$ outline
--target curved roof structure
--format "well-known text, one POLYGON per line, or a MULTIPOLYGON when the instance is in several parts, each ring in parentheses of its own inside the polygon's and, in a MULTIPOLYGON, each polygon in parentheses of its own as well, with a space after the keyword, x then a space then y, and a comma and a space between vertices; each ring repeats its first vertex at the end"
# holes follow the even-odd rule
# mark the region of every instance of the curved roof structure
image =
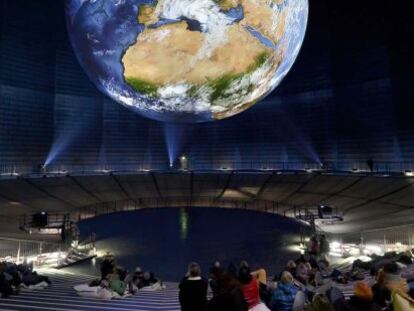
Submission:
POLYGON ((1 221, 14 231, 18 228, 18 216, 25 214, 31 214, 42 211, 70 213, 76 217, 89 217, 96 213, 135 209, 160 207, 205 206, 231 208, 247 208, 265 212, 285 214, 294 217, 296 213, 307 208, 314 208, 321 204, 328 205, 344 217, 343 221, 323 223, 322 230, 335 233, 355 232, 372 228, 380 228, 414 222, 414 178, 399 176, 376 176, 368 174, 348 174, 265 171, 164 171, 166 172, 104 173, 97 175, 74 175, 26 177, 22 176, 17 178, 0 181, 0 209, 1 221))

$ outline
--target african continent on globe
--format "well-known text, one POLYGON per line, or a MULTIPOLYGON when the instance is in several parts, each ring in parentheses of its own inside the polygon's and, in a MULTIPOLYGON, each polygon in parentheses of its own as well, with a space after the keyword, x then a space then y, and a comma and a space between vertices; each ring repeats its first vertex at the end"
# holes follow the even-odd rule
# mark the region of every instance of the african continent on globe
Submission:
POLYGON ((304 38, 308 14, 308 0, 67 0, 68 28, 75 54, 91 80, 100 90, 116 101, 147 117, 168 122, 201 122, 226 118, 246 110, 272 91, 280 82, 292 66, 298 54, 304 38))

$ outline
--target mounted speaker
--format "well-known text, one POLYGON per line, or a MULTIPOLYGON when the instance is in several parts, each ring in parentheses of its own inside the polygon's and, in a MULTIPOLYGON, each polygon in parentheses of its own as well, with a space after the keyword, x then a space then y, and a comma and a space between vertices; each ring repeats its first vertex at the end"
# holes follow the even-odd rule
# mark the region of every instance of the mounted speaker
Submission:
POLYGON ((333 209, 329 206, 323 205, 319 205, 318 208, 318 215, 320 219, 329 218, 331 218, 333 213, 333 209))
POLYGON ((34 214, 32 220, 32 222, 34 227, 43 228, 47 226, 48 224, 48 214, 45 212, 39 212, 41 213, 34 214))

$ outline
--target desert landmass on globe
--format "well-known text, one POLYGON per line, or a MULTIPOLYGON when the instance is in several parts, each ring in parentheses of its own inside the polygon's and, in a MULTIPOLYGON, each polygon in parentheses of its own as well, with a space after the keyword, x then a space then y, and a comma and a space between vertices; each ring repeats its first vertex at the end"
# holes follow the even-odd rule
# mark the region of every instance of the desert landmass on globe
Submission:
POLYGON ((126 78, 136 78, 160 85, 179 83, 185 81, 191 84, 200 85, 209 81, 217 79, 229 73, 240 74, 247 72, 252 66, 256 66, 256 61, 264 60, 274 52, 261 43, 238 24, 230 25, 227 30, 228 41, 214 50, 211 56, 207 58, 197 59, 196 57, 204 42, 205 34, 198 31, 189 31, 187 22, 182 22, 166 25, 153 29, 149 28, 143 31, 138 38, 137 43, 128 49, 123 59, 126 78))
POLYGON ((267 92, 274 73, 282 60, 282 53, 276 54, 275 50, 262 42, 248 31, 248 26, 260 33, 260 35, 276 45, 284 34, 286 23, 286 10, 272 10, 270 3, 279 4, 284 0, 215 0, 214 2, 223 13, 241 6, 243 10, 243 17, 240 21, 227 25, 220 30, 225 34, 224 39, 201 57, 200 56, 211 34, 191 28, 188 20, 183 20, 154 27, 160 20, 166 1, 160 0, 154 5, 140 5, 138 16, 138 23, 146 25, 144 31, 138 36, 137 41, 126 50, 122 59, 125 80, 130 86, 141 94, 159 98, 161 88, 169 86, 185 85, 187 97, 192 97, 206 102, 210 102, 213 115, 217 120, 237 113, 251 106, 267 92))

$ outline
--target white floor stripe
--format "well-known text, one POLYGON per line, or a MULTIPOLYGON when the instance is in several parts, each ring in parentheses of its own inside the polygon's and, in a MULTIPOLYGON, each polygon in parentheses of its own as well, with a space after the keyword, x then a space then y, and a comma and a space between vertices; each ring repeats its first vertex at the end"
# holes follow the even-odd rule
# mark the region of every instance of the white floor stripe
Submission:
MULTIPOLYGON (((7 304, 0 302, 0 306, 3 305, 10 307, 12 307, 25 308, 30 310, 37 309, 45 310, 64 311, 68 311, 68 309, 64 308, 56 308, 42 307, 34 306, 26 304, 22 305, 11 304, 7 304)), ((70 309, 70 311, 81 311, 83 310, 77 309, 70 309)), ((5 311, 7 310, 5 309, 0 309, 0 310, 5 311)))
MULTIPOLYGON (((100 301, 99 299, 90 297, 83 297, 79 296, 74 292, 69 295, 60 295, 52 294, 41 292, 23 292, 18 296, 15 297, 53 297, 72 298, 76 298, 84 300, 85 299, 87 300, 100 301)), ((132 296, 122 299, 118 299, 126 302, 131 301, 153 302, 155 299, 151 299, 146 297, 132 296)), ((167 303, 170 302, 174 302, 178 301, 178 296, 174 296, 170 298, 156 299, 157 301, 162 301, 167 303)))
POLYGON ((78 296, 73 288, 76 285, 88 283, 99 277, 87 275, 79 275, 58 271, 43 271, 38 273, 49 277, 52 283, 50 287, 39 290, 31 290, 25 289, 17 296, 13 296, 5 300, 0 300, 0 311, 46 311, 52 310, 61 311, 86 311, 84 310, 109 311, 115 310, 122 311, 132 310, 141 311, 151 311, 155 310, 164 311, 179 311, 180 309, 178 298, 178 283, 165 282, 167 289, 162 291, 154 292, 141 291, 136 295, 121 299, 114 299, 107 301, 91 297, 82 297, 78 296), (1 307, 8 307, 6 310, 1 307))
MULTIPOLYGON (((102 308, 100 306, 88 305, 82 305, 74 303, 68 304, 70 303, 60 303, 44 302, 40 302, 30 301, 30 305, 33 309, 34 308, 33 304, 40 304, 41 306, 46 305, 53 305, 71 307, 73 307, 71 306, 83 308, 94 309, 102 308)), ((132 309, 129 308, 114 308, 110 306, 106 306, 104 310, 107 310, 130 311, 132 309)), ((7 301, 0 303, 0 305, 3 304, 3 305, 9 301, 14 302, 22 302, 22 301, 14 299, 8 298, 7 301)), ((25 303, 21 305, 13 305, 18 307, 20 306, 24 307, 29 305, 25 303)), ((134 309, 137 311, 148 311, 148 309, 134 309)), ((68 309, 55 308, 54 310, 58 309, 68 311, 68 309)), ((70 310, 72 311, 74 309, 69 309, 70 310)), ((108 304, 110 303, 109 301, 108 304)))
MULTIPOLYGON (((144 305, 149 307, 154 306, 176 306, 179 304, 177 303, 160 303, 154 302, 144 303, 140 303, 129 301, 114 299, 116 300, 107 301, 96 299, 97 300, 90 301, 82 301, 82 303, 84 302, 85 306, 89 306, 91 303, 93 306, 98 305, 106 305, 110 304, 112 306, 120 305, 121 307, 123 306, 127 307, 128 306, 135 306, 139 307, 144 305)), ((52 298, 34 297, 30 297, 31 301, 37 303, 41 301, 52 302, 56 301, 59 302, 73 302, 73 299, 52 298)), ((19 300, 25 302, 27 302, 27 300, 21 299, 13 299, 15 300, 19 300)))

